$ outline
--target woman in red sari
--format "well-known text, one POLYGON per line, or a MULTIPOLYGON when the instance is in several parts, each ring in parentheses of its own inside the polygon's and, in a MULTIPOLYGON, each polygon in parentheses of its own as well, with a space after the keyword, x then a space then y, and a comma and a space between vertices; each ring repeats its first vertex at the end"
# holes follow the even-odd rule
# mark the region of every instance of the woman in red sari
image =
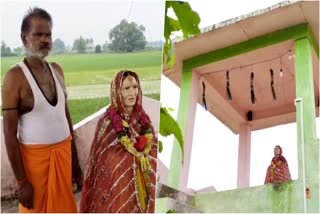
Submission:
POLYGON ((87 169, 85 176, 80 205, 80 212, 105 212, 114 213, 154 212, 155 191, 157 156, 157 139, 150 119, 142 107, 142 93, 139 80, 137 74, 131 71, 120 71, 115 77, 111 84, 111 104, 106 111, 98 123, 91 148, 87 169))
POLYGON ((284 156, 282 156, 282 149, 278 144, 274 149, 274 155, 275 155, 271 162, 270 166, 268 167, 265 180, 265 184, 270 183, 275 183, 291 180, 291 177, 289 169, 288 164, 284 156))

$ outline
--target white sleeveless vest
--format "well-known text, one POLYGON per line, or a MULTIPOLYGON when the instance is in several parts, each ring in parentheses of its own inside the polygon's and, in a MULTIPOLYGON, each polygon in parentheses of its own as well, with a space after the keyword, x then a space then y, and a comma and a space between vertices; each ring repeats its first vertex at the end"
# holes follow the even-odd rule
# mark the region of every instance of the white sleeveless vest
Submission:
POLYGON ((56 74, 50 63, 48 63, 51 73, 54 79, 55 84, 57 93, 57 103, 54 107, 49 103, 37 84, 31 73, 27 67, 24 62, 17 63, 21 68, 32 90, 33 95, 34 99, 34 105, 32 111, 29 112, 20 116, 18 126, 18 138, 20 143, 27 144, 54 144, 62 141, 69 137, 70 133, 65 111, 65 98, 63 90, 61 85, 57 78, 56 74))

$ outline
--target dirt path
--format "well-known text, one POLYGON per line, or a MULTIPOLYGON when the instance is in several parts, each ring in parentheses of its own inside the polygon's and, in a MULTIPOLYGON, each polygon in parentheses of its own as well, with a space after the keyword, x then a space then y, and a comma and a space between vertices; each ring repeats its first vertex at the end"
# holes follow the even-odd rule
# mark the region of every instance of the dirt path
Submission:
MULTIPOLYGON (((102 97, 109 97, 110 89, 110 85, 100 84, 96 84, 98 85, 89 85, 73 86, 67 87, 68 94, 68 98, 71 99, 95 98, 102 97)), ((142 80, 141 85, 143 92, 143 94, 151 94, 160 93, 160 80, 146 80, 148 81, 143 81, 142 80)))

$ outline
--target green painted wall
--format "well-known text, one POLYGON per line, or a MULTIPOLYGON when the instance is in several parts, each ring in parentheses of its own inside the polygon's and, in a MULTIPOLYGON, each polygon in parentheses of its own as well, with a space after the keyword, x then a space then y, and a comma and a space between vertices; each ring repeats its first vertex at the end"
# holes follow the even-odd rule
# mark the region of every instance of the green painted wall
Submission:
POLYGON ((303 197, 302 190, 302 183, 298 181, 289 181, 291 182, 286 182, 276 185, 271 184, 249 188, 233 190, 221 192, 208 193, 195 196, 194 199, 194 207, 200 209, 205 212, 242 212, 246 213, 255 212, 266 212, 270 213, 275 212, 280 213, 303 212, 303 206, 301 202, 303 197))
POLYGON ((169 198, 165 197, 166 198, 157 198, 156 201, 155 209, 155 213, 166 213, 169 209, 170 211, 169 205, 170 207, 169 202, 169 198))

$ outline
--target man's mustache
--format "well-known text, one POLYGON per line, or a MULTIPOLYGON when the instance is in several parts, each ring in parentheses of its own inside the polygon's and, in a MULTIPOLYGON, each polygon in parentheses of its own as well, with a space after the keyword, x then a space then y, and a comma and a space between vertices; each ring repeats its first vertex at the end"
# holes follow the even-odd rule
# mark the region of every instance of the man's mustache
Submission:
POLYGON ((40 47, 40 49, 49 49, 50 47, 49 43, 44 43, 46 44, 41 44, 40 47))

